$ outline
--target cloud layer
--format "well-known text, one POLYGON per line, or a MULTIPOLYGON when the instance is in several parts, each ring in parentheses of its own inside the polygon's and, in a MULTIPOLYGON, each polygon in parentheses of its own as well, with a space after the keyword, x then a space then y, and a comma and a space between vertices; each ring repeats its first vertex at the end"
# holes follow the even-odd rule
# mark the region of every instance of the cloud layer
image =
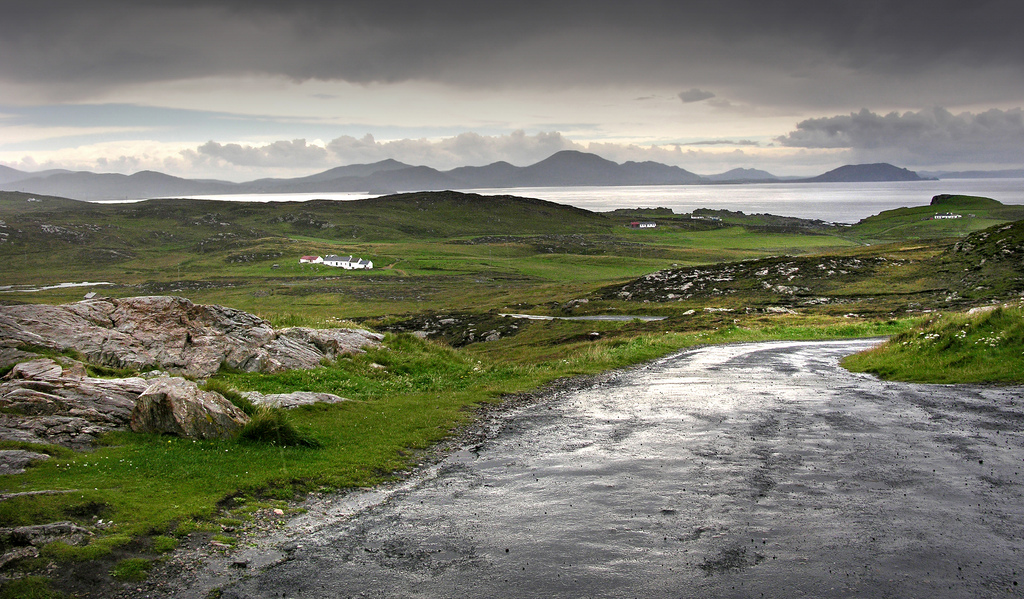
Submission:
POLYGON ((710 98, 707 88, 740 102, 766 104, 837 105, 852 95, 862 106, 865 92, 903 101, 921 93, 918 82, 938 88, 956 79, 969 84, 943 88, 959 102, 980 101, 1024 88, 1024 45, 1019 42, 1019 23, 1024 22, 1024 5, 1014 0, 982 0, 968 4, 958 0, 790 0, 785 3, 741 0, 700 3, 642 0, 629 3, 582 1, 497 3, 461 0, 414 3, 380 0, 327 3, 310 0, 286 2, 226 0, 159 2, 40 0, 6 4, 0 24, 0 79, 34 86, 62 97, 86 97, 107 87, 157 81, 260 74, 303 80, 336 80, 363 83, 426 81, 457 87, 544 88, 553 85, 662 85, 679 80, 698 86, 680 95, 684 102, 710 98))
POLYGON ((966 112, 955 114, 937 107, 917 112, 891 113, 882 116, 866 109, 846 115, 806 120, 798 123, 796 130, 777 139, 784 146, 815 149, 849 149, 858 157, 907 165, 1004 164, 1024 164, 1024 112, 1019 108, 1005 111, 994 109, 977 114, 966 112))

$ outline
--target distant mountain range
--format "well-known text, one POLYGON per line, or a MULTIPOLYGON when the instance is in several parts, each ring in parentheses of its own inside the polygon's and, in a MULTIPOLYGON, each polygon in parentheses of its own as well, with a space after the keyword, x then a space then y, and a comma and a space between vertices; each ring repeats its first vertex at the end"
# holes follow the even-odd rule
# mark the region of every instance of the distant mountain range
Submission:
POLYGON ((848 165, 809 179, 779 178, 765 171, 750 169, 736 169, 716 175, 701 176, 681 168, 650 161, 617 163, 593 154, 575 151, 561 151, 531 166, 519 167, 503 162, 477 167, 463 167, 442 171, 424 166, 413 166, 390 159, 375 163, 337 167, 311 176, 287 179, 261 179, 240 183, 216 180, 185 179, 151 171, 143 171, 130 175, 54 170, 32 173, 0 166, 0 189, 65 197, 83 200, 107 200, 226 194, 358 192, 383 194, 407 191, 450 190, 496 188, 580 186, 678 185, 733 183, 898 181, 923 180, 917 173, 887 164, 848 165))

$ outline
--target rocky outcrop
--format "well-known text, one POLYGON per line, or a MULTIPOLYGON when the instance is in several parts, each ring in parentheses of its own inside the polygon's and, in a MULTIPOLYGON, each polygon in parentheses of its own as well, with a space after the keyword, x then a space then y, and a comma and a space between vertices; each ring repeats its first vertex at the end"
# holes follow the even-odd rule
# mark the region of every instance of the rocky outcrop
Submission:
MULTIPOLYGON (((139 377, 103 379, 86 376, 81 363, 62 364, 52 359, 38 359, 17 364, 0 384, 0 439, 34 443, 52 443, 74 448, 83 448, 92 445, 99 435, 113 430, 131 428, 136 431, 172 434, 194 438, 222 438, 234 436, 248 418, 219 394, 199 390, 196 383, 180 378, 165 377, 149 380, 139 377)), ((19 473, 31 459, 46 459, 12 453, 7 457, 0 455, 0 474, 19 473)))
POLYGON ((288 409, 316 403, 337 403, 348 401, 347 399, 333 394, 304 391, 299 391, 285 394, 269 394, 265 395, 258 392, 249 392, 244 394, 246 398, 256 406, 278 407, 288 409))
POLYGON ((218 393, 200 390, 196 383, 180 378, 163 378, 155 381, 140 395, 131 414, 131 427, 133 431, 144 433, 172 434, 177 436, 196 439, 230 438, 237 434, 248 421, 248 416, 218 393))
POLYGON ((74 447, 83 447, 92 444, 101 433, 127 427, 138 396, 149 386, 149 382, 141 378, 100 379, 86 376, 84 367, 79 363, 61 364, 51 359, 39 359, 17 364, 0 384, 0 439, 37 443, 51 443, 74 447))
POLYGON ((111 367, 138 369, 157 367, 176 373, 202 378, 213 374, 222 366, 250 372, 277 372, 282 370, 314 367, 341 354, 359 352, 365 347, 379 344, 383 335, 352 329, 316 329, 294 328, 275 331, 267 321, 246 312, 216 305, 198 305, 182 297, 150 296, 118 299, 103 298, 56 306, 42 305, 0 306, 0 355, 9 354, 20 347, 39 346, 58 351, 75 350, 89 361, 111 367))
POLYGON ((396 317, 388 318, 386 322, 370 321, 371 325, 380 330, 395 333, 409 333, 421 338, 441 341, 453 347, 463 347, 473 343, 497 340, 515 335, 520 331, 521 322, 514 319, 505 317, 497 313, 486 313, 447 312, 443 313, 424 313, 401 318, 396 317))
MULTIPOLYGON (((342 354, 362 352, 363 348, 380 344, 383 335, 355 329, 314 329, 298 327, 275 330, 266 321, 246 312, 218 306, 198 305, 179 297, 152 296, 121 299, 97 299, 59 306, 37 305, 0 306, 0 366, 15 364, 0 383, 0 439, 33 443, 51 443, 79 449, 93 444, 99 435, 117 429, 173 434, 195 438, 232 437, 248 418, 219 394, 200 391, 195 383, 150 372, 141 377, 110 379, 89 377, 83 363, 65 357, 31 359, 35 347, 60 352, 73 350, 89 361, 111 367, 139 369, 156 368, 200 378, 213 374, 222 366, 247 371, 270 372, 315 367, 342 354)), ((291 407, 308 403, 342 401, 338 396, 310 393, 269 399, 270 404, 291 407)), ((11 471, 22 468, 11 462, 11 471)))

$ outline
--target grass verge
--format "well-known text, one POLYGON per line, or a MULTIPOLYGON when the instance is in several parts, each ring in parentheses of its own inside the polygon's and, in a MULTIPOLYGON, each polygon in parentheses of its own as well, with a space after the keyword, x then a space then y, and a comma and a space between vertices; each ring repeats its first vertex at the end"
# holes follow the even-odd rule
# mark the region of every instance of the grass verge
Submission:
POLYGON ((842 361, 843 366, 853 371, 873 373, 885 379, 929 383, 1024 383, 1024 308, 1018 307, 1000 307, 974 314, 964 313, 943 314, 924 319, 913 329, 898 334, 880 346, 848 357, 842 361))

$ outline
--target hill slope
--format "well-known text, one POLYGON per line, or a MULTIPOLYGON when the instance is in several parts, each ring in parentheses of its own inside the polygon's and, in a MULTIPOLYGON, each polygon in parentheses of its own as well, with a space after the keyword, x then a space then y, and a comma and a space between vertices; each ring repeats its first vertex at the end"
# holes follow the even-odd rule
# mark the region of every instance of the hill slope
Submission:
POLYGON ((834 182, 881 182, 904 181, 919 181, 924 179, 914 172, 904 168, 900 168, 886 163, 877 163, 873 164, 849 165, 840 167, 813 178, 799 180, 799 182, 811 183, 834 182))
POLYGON ((1006 205, 992 199, 974 196, 942 194, 934 197, 928 206, 888 210, 862 220, 849 228, 847 236, 864 242, 898 241, 962 236, 971 232, 981 230, 1002 222, 1024 219, 1024 206, 1006 205), (935 219, 936 215, 951 215, 957 217, 935 219))

